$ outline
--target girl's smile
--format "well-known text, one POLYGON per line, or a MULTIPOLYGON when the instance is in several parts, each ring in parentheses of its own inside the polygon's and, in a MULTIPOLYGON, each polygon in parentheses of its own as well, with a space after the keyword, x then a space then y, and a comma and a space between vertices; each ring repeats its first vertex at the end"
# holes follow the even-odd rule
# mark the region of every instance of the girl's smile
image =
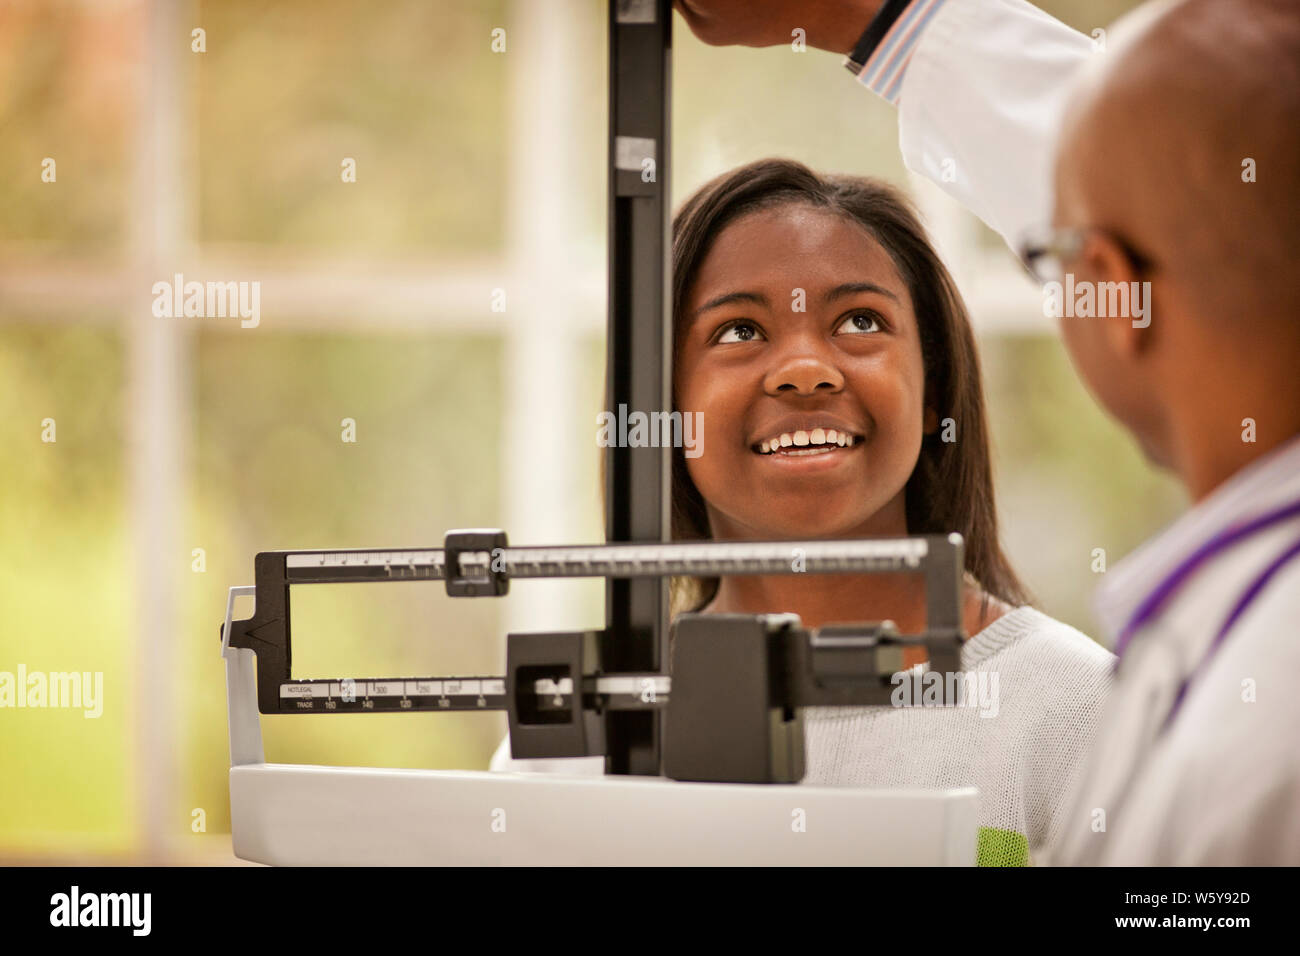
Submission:
POLYGON ((817 469, 833 468, 845 462, 848 456, 862 451, 862 437, 837 419, 832 420, 827 416, 820 416, 815 425, 789 425, 788 429, 774 433, 772 438, 751 446, 753 452, 779 468, 797 468, 816 473, 817 469))
MULTIPOLYGON (((854 448, 829 445, 822 445, 814 447, 804 448, 793 447, 781 449, 761 456, 765 459, 762 465, 784 469, 799 469, 799 473, 814 473, 841 465, 855 452, 854 448)), ((856 450, 860 453, 860 445, 856 450)))

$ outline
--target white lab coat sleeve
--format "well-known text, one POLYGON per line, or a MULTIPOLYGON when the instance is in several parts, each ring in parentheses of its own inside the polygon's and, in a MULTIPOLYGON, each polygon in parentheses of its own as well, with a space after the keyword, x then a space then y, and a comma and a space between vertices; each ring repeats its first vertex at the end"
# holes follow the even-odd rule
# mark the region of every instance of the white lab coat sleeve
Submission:
POLYGON ((906 167, 936 183, 1001 235, 1014 250, 1027 229, 1051 222, 1051 175, 1056 135, 1072 83, 1082 64, 1095 53, 1093 40, 1022 0, 948 0, 925 28, 913 51, 899 90, 900 145, 906 167))

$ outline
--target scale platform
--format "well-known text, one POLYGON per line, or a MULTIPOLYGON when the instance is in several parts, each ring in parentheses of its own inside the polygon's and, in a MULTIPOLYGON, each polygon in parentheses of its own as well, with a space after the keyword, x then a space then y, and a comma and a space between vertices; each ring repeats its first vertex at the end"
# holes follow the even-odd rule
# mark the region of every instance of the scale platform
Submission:
POLYGON ((567 776, 545 773, 391 770, 258 763, 230 768, 230 790, 235 854, 242 859, 277 865, 436 865, 655 866, 708 865, 974 865, 976 852, 976 790, 875 791, 793 785, 697 784, 654 778, 567 776))

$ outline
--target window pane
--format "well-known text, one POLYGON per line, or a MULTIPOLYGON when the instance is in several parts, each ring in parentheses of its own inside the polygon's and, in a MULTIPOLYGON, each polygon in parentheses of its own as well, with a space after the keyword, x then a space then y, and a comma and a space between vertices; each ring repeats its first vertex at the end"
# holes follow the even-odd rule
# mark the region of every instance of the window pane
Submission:
POLYGON ((131 573, 124 482, 124 369, 122 340, 112 327, 84 328, 22 323, 21 317, 0 314, 0 473, 3 477, 0 512, 0 670, 17 675, 89 673, 98 700, 54 708, 47 677, 28 685, 27 707, 5 706, 0 763, 0 851, 18 855, 82 856, 128 852, 132 847, 132 718, 138 689, 132 676, 134 645, 129 619, 131 573), (41 699, 30 696, 43 684, 41 699))
POLYGON ((463 255, 494 249, 500 244, 507 154, 503 148, 508 56, 491 52, 491 29, 506 24, 503 2, 433 3, 421 0, 361 4, 350 0, 267 4, 253 0, 226 0, 199 4, 208 47, 197 70, 201 239, 372 251, 426 250, 463 255), (355 160, 355 182, 343 182, 345 159, 355 160))
POLYGON ((119 242, 126 236, 130 139, 133 122, 135 70, 141 29, 137 8, 132 4, 51 3, 0 4, 0 181, 0 240, 38 240, 60 247, 92 249, 119 242))

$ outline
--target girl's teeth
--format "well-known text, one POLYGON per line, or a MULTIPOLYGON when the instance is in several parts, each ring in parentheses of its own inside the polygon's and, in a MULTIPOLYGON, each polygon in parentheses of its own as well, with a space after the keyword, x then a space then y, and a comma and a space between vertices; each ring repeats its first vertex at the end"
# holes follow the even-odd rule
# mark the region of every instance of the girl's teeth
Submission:
POLYGON ((816 428, 810 431, 797 431, 793 433, 784 433, 780 436, 760 443, 760 453, 769 454, 795 446, 804 450, 784 452, 793 455, 802 455, 831 450, 831 446, 844 447, 852 447, 855 442, 854 436, 844 433, 840 433, 833 429, 816 428))

